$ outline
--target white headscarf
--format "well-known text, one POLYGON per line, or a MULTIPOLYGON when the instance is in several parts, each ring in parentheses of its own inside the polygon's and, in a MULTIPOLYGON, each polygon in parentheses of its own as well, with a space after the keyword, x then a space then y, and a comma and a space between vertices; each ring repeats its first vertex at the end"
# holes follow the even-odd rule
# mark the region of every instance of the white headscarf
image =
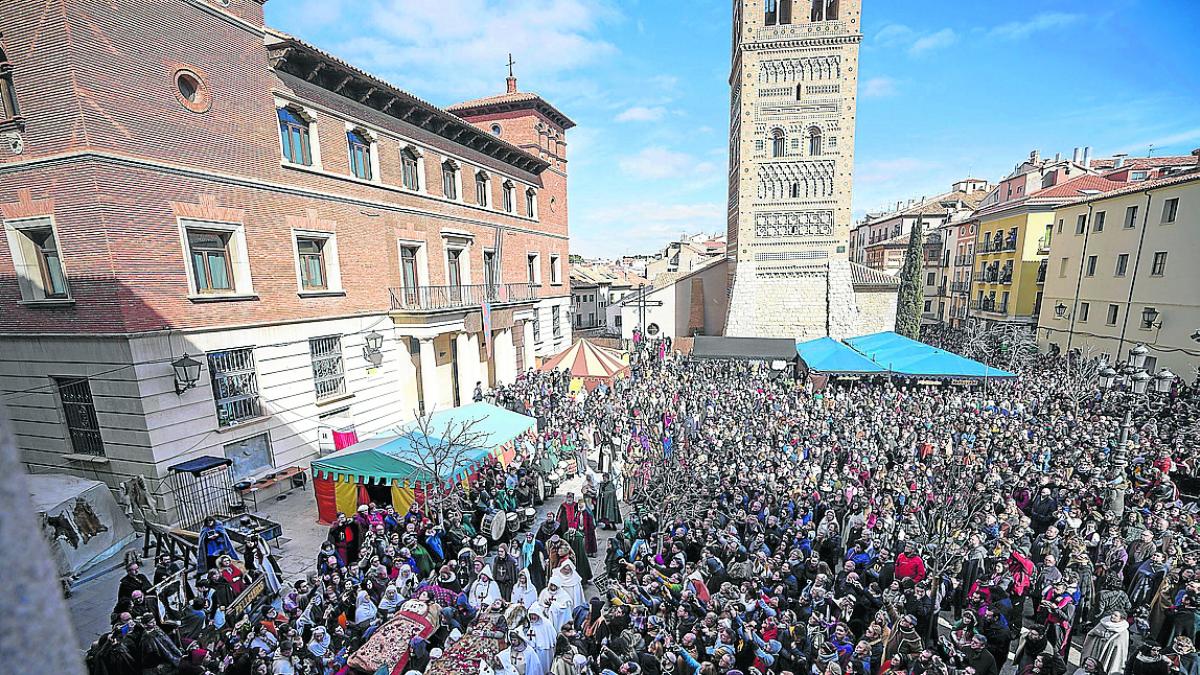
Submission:
POLYGON ((398 593, 397 588, 394 584, 390 584, 386 588, 383 596, 379 604, 379 609, 383 611, 394 612, 404 601, 404 597, 398 593))
POLYGON ((378 611, 377 607, 371 600, 366 590, 358 590, 355 612, 355 624, 365 624, 371 622, 377 617, 378 611))
POLYGON ((310 641, 306 647, 313 655, 319 659, 323 659, 328 653, 331 640, 326 629, 321 626, 317 626, 314 630, 310 641))
POLYGON ((528 569, 522 569, 518 574, 518 578, 511 591, 511 598, 512 602, 520 604, 524 606, 528 609, 532 609, 537 602, 538 592, 531 580, 528 569))
POLYGON ((498 585, 492 578, 492 571, 490 566, 485 566, 481 571, 479 576, 470 586, 468 594, 468 602, 473 608, 480 610, 489 606, 495 601, 502 598, 498 585))
POLYGON ((564 593, 571 599, 570 612, 578 607, 584 606, 587 602, 583 589, 583 580, 575 570, 574 563, 569 559, 563 561, 554 571, 551 576, 551 582, 560 587, 560 593, 564 593))

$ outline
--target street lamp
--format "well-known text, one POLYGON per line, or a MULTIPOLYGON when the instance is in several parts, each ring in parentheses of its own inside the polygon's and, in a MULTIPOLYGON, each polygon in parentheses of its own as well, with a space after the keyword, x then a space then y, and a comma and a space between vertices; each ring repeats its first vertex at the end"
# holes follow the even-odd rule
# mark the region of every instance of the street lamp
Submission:
POLYGON ((1112 388, 1117 377, 1117 372, 1110 366, 1109 366, 1102 369, 1099 373, 1100 385, 1103 389, 1107 390, 1112 388))
POLYGON ((1149 350, 1144 344, 1140 343, 1128 352, 1129 367, 1138 371, 1143 368, 1149 350))
POLYGON ((1139 370, 1130 376, 1130 383, 1132 393, 1136 395, 1141 395, 1146 393, 1147 387, 1152 376, 1143 370, 1139 370))
POLYGON ((1055 315, 1057 319, 1062 319, 1066 314, 1067 306, 1060 301, 1060 302, 1055 305, 1054 309, 1055 315))
POLYGON ((1153 386, 1155 391, 1159 393, 1169 393, 1174 382, 1178 377, 1168 369, 1164 367, 1154 378, 1153 386))
POLYGON ((376 368, 382 363, 382 354, 381 350, 383 342, 383 336, 373 331, 364 337, 363 357, 376 368))
POLYGON ((199 377, 202 366, 201 362, 194 359, 185 352, 183 356, 171 364, 175 374, 175 390, 178 395, 182 395, 182 393, 195 387, 199 377))
POLYGON ((1160 313, 1156 308, 1147 306, 1143 309, 1142 316, 1142 322, 1143 328, 1156 328, 1161 329, 1162 323, 1159 321, 1160 313))

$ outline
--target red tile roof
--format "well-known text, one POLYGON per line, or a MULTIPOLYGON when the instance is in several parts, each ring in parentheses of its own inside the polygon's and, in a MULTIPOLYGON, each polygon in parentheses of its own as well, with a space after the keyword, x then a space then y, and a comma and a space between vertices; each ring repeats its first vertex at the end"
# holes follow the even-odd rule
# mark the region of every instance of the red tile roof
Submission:
POLYGON ((466 101, 447 106, 446 111, 458 114, 482 113, 490 109, 505 108, 510 109, 532 107, 565 129, 573 128, 576 124, 563 113, 546 101, 536 93, 515 91, 466 101))
MULTIPOLYGON (((1192 155, 1186 156, 1171 156, 1140 158, 1125 158, 1124 164, 1122 168, 1131 167, 1138 169, 1161 167, 1175 167, 1196 164, 1197 158, 1192 155)), ((1115 158, 1105 158, 1103 159, 1093 159, 1091 169, 1114 169, 1116 162, 1115 158)))
POLYGON ((1083 197, 1066 202, 1063 206, 1081 203, 1094 198, 1106 199, 1153 189, 1175 185, 1200 180, 1200 170, 1149 180, 1122 184, 1117 188, 1093 197, 1083 197))
POLYGON ((1118 189, 1126 184, 1114 181, 1100 176, 1086 175, 1038 191, 1030 195, 1031 199, 1077 198, 1080 190, 1099 190, 1103 192, 1118 189))

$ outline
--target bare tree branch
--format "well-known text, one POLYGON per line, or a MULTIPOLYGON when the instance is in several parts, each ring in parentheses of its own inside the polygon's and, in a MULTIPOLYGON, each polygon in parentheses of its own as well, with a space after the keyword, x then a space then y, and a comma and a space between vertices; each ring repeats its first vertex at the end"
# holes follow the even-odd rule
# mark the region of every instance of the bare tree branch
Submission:
POLYGON ((435 420, 432 412, 427 415, 419 415, 415 420, 401 435, 410 442, 412 450, 411 458, 413 465, 423 473, 426 507, 426 513, 430 515, 436 514, 438 524, 444 524, 445 511, 458 504, 467 488, 463 472, 470 469, 475 463, 479 450, 488 450, 489 435, 476 429, 481 420, 475 419, 460 421, 451 419, 435 420))

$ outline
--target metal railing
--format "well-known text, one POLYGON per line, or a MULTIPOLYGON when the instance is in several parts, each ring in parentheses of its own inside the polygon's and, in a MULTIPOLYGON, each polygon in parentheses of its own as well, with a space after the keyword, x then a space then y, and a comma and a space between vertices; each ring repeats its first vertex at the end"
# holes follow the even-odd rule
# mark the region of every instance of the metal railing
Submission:
POLYGON ((1038 253, 1046 253, 1050 250, 1051 237, 1041 237, 1038 241, 1038 253))
POLYGON ((964 281, 954 281, 956 282, 951 282, 950 286, 951 292, 959 293, 969 291, 969 283, 964 281))
POLYGON ((955 266, 964 266, 972 264, 974 256, 973 254, 960 254, 955 256, 955 266))
POLYGON ((390 288, 391 306, 392 310, 408 310, 425 311, 448 310, 480 306, 485 302, 492 304, 507 304, 534 301, 538 299, 538 286, 524 283, 514 284, 440 286, 420 286, 413 288, 390 288))

